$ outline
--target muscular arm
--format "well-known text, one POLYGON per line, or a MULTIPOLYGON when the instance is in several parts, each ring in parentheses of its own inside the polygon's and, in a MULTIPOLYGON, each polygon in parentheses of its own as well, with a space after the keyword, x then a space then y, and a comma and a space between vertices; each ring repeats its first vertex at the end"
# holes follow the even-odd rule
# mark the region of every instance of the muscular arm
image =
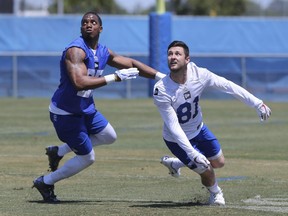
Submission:
POLYGON ((71 48, 67 50, 65 61, 66 68, 71 81, 75 87, 78 91, 98 88, 102 86, 106 85, 106 83, 105 78, 101 77, 91 77, 87 75, 87 68, 84 62, 85 56, 86 56, 85 52, 81 49, 77 47, 71 47, 71 48))
POLYGON ((154 79, 157 72, 156 70, 141 62, 134 59, 122 56, 117 54, 110 50, 109 49, 110 57, 108 61, 108 64, 113 67, 120 69, 135 67, 138 68, 139 72, 139 75, 143 77, 150 78, 154 79))

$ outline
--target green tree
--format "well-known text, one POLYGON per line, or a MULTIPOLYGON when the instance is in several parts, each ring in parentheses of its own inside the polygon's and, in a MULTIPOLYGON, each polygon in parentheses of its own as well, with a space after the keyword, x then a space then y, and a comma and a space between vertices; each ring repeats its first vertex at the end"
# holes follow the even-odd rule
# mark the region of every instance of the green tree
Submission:
POLYGON ((257 3, 253 1, 248 1, 246 5, 246 11, 244 15, 245 16, 261 16, 265 15, 265 12, 263 8, 257 3))
MULTIPOLYGON (((64 2, 64 13, 67 14, 75 14, 80 13, 82 14, 88 11, 94 11, 98 12, 102 14, 125 14, 128 12, 120 6, 113 0, 84 0, 86 1, 80 0, 63 0, 64 2)), ((49 8, 49 12, 52 13, 56 13, 57 11, 57 1, 55 0, 49 8)))
POLYGON ((285 0, 273 0, 267 8, 266 11, 265 10, 267 16, 287 16, 288 14, 288 2, 285 0))
POLYGON ((170 2, 170 6, 167 7, 169 7, 171 11, 178 15, 195 15, 199 16, 203 15, 208 16, 210 15, 215 16, 237 16, 245 14, 247 2, 249 0, 232 0, 234 1, 228 0, 171 0, 170 2))

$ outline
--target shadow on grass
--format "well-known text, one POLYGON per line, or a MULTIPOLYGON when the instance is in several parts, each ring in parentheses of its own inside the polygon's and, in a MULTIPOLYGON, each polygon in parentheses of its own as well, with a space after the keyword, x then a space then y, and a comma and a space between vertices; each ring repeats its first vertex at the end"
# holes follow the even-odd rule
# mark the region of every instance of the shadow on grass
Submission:
POLYGON ((182 202, 164 201, 156 201, 150 200, 152 201, 130 200, 66 200, 55 203, 49 203, 45 202, 42 200, 30 200, 26 202, 32 203, 43 204, 65 205, 71 205, 69 204, 78 205, 76 204, 83 205, 93 205, 98 204, 109 205, 112 203, 130 203, 129 207, 134 208, 163 208, 174 208, 185 207, 200 206, 204 206, 208 205, 199 201, 182 202))
POLYGON ((207 204, 202 203, 198 201, 196 202, 182 202, 164 201, 152 201, 148 203, 147 202, 139 204, 129 206, 131 207, 152 208, 174 208, 185 207, 202 206, 206 206, 207 204))

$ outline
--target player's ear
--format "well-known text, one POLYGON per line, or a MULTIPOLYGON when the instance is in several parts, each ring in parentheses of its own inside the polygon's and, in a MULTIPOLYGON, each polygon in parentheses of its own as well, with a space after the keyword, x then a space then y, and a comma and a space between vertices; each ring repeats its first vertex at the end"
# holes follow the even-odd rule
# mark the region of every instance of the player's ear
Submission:
POLYGON ((190 56, 187 56, 186 58, 186 62, 189 63, 190 61, 190 56))
POLYGON ((103 27, 101 25, 100 28, 100 32, 99 30, 100 34, 103 30, 103 27))

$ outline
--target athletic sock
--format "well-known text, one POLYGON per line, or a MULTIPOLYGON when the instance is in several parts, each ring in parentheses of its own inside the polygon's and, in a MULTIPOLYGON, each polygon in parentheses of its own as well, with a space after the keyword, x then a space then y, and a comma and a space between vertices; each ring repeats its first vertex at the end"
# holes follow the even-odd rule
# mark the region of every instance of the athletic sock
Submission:
POLYGON ((212 193, 217 193, 221 191, 221 189, 218 185, 217 181, 214 182, 216 183, 212 186, 206 188, 212 193))
POLYGON ((85 155, 77 155, 74 157, 65 162, 64 165, 55 171, 48 174, 44 176, 44 183, 49 185, 53 185, 57 182, 63 179, 68 178, 78 173, 83 170, 89 166, 94 162, 95 158, 94 151, 92 150, 89 154, 85 155))
POLYGON ((72 151, 69 146, 65 143, 59 146, 58 147, 58 156, 62 157, 63 156, 68 153, 72 151))

